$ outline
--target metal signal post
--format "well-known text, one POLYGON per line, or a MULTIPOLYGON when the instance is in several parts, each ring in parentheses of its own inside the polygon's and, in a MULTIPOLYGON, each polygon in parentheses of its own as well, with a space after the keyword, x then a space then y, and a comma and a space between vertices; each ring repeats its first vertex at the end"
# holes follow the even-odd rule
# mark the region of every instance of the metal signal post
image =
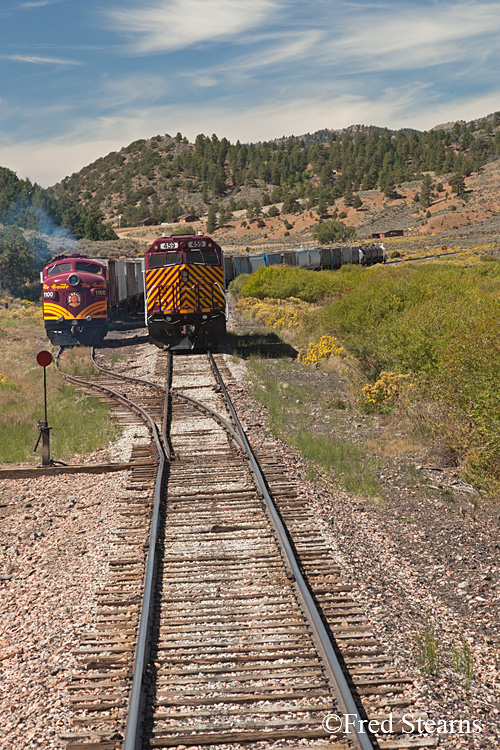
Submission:
POLYGON ((36 359, 38 364, 43 367, 44 399, 44 420, 38 421, 38 428, 40 432, 37 442, 34 449, 34 453, 37 450, 40 440, 42 440, 42 466, 46 466, 51 465, 52 462, 50 456, 50 430, 53 429, 48 426, 47 407, 46 368, 52 363, 53 359, 51 353, 46 350, 39 352, 36 359))

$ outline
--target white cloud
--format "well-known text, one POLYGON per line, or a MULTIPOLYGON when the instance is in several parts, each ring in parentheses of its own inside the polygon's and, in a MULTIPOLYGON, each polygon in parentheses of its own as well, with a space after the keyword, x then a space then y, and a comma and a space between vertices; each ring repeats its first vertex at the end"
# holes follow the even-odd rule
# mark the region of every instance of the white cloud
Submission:
POLYGON ((328 60, 351 60, 355 70, 404 70, 454 62, 474 56, 483 56, 487 49, 497 49, 497 36, 500 31, 500 3, 475 3, 452 3, 399 10, 390 10, 349 18, 348 23, 344 21, 345 33, 338 38, 332 39, 323 52, 328 60))
POLYGON ((46 65, 50 64, 54 65, 73 66, 78 66, 83 64, 78 61, 65 58, 58 58, 33 55, 15 54, 11 55, 1 55, 0 57, 3 59, 39 65, 46 65))
POLYGON ((204 71, 206 75, 214 75, 222 73, 231 76, 236 75, 246 75, 265 68, 272 69, 291 63, 295 63, 302 67, 304 63, 317 55, 318 47, 321 48, 324 41, 324 32, 316 29, 299 32, 293 32, 273 33, 258 39, 262 46, 258 51, 252 54, 233 59, 230 64, 221 64, 204 71))
POLYGON ((55 4, 62 1, 60 0, 33 0, 30 2, 25 2, 21 3, 19 7, 22 9, 29 10, 47 6, 55 4))
POLYGON ((498 109, 500 90, 490 95, 459 99, 440 104, 435 102, 423 84, 410 90, 406 87, 390 89, 378 96, 366 98, 345 93, 327 100, 317 96, 266 102, 259 106, 249 105, 243 108, 224 108, 214 104, 197 106, 194 122, 192 106, 161 106, 136 110, 133 115, 81 120, 70 133, 62 137, 42 141, 30 140, 16 143, 0 139, 0 164, 13 170, 21 177, 28 177, 44 186, 52 185, 100 157, 124 147, 134 140, 168 132, 173 134, 179 131, 193 141, 198 133, 210 134, 214 132, 221 138, 225 136, 232 141, 253 142, 272 139, 286 135, 298 135, 324 128, 341 128, 358 123, 392 128, 409 127, 428 129, 440 123, 457 119, 467 120, 488 114, 498 109))
MULTIPOLYGON (((349 78, 356 89, 361 91, 364 85, 373 86, 373 77, 369 84, 365 74, 376 74, 380 76, 386 74, 386 85, 394 73, 417 74, 421 70, 435 66, 455 66, 447 72, 450 83, 460 77, 484 81, 487 74, 490 78, 495 66, 484 61, 497 56, 497 39, 500 29, 500 2, 471 4, 451 3, 421 7, 410 6, 368 5, 360 11, 359 4, 325 9, 318 17, 312 16, 301 31, 284 27, 252 35, 244 34, 240 37, 241 49, 251 49, 250 53, 232 56, 229 62, 224 56, 219 63, 207 65, 205 58, 200 63, 200 68, 184 73, 194 84, 204 88, 224 83, 227 87, 241 87, 247 80, 265 76, 272 81, 276 91, 282 92, 290 87, 299 96, 299 89, 308 92, 317 85, 322 85, 328 90, 349 78)), ((442 79, 443 89, 451 87, 442 79)))
MULTIPOLYGON (((117 78, 105 77, 102 82, 101 88, 98 92, 102 107, 106 109, 129 106, 133 104, 144 103, 150 105, 164 96, 167 90, 167 83, 164 77, 156 74, 139 73, 117 78)), ((89 101, 89 106, 92 106, 92 101, 89 101)))
POLYGON ((141 6, 131 9, 116 9, 106 13, 114 29, 138 38, 131 50, 136 53, 149 53, 168 52, 222 39, 232 39, 243 32, 256 28, 266 20, 270 19, 278 8, 280 0, 205 0, 159 0, 148 7, 141 6))

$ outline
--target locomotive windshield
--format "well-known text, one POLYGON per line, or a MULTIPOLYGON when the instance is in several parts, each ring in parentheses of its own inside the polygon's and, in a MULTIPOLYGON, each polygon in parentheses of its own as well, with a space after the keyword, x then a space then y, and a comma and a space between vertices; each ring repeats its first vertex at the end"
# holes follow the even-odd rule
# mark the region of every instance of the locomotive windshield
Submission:
POLYGON ((164 266, 177 265, 181 263, 182 261, 181 253, 177 251, 171 252, 151 253, 149 256, 149 268, 160 268, 164 266))
POLYGON ((54 265, 47 269, 46 276, 52 276, 61 273, 66 273, 71 271, 71 262, 65 262, 54 265))
POLYGON ((190 249, 186 254, 186 262, 192 264, 196 264, 219 265, 219 259, 216 251, 212 248, 207 248, 203 249, 190 249))
POLYGON ((91 262, 77 261, 76 264, 76 270, 93 274, 102 274, 102 267, 96 264, 91 262))

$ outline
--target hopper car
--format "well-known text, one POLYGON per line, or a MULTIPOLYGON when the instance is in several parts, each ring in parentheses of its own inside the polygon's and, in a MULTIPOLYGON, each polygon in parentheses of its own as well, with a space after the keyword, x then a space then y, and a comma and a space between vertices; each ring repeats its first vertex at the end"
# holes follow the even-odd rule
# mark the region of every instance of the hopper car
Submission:
POLYGON ((303 248, 265 252, 257 254, 224 254, 225 279, 227 284, 241 274, 252 274, 261 267, 267 267, 275 265, 283 265, 312 270, 338 269, 344 264, 359 264, 366 266, 386 262, 386 251, 383 245, 372 244, 364 246, 354 245, 331 247, 303 248))

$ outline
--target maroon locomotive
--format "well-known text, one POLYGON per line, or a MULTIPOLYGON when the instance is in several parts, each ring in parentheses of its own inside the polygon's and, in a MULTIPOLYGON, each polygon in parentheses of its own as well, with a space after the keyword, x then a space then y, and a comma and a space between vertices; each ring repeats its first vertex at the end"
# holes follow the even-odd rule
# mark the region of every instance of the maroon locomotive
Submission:
POLYGON ((57 257, 42 270, 42 282, 43 316, 47 336, 53 344, 64 346, 79 344, 90 346, 101 342, 108 330, 109 312, 109 298, 106 266, 102 263, 77 253, 62 255, 57 257))

